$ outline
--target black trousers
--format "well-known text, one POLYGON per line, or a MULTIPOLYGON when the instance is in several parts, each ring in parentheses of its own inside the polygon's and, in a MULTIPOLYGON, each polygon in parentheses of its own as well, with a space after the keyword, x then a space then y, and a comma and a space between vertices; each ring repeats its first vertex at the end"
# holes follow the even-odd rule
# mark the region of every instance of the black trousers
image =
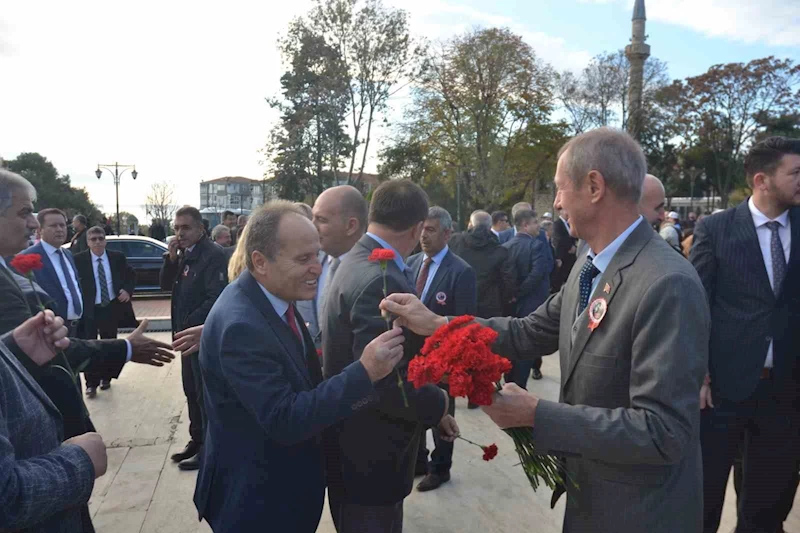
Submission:
MULTIPOLYGON (((95 305, 94 310, 94 319, 81 324, 82 332, 82 338, 94 340, 98 338, 103 339, 116 339, 118 335, 118 329, 117 320, 110 305, 104 307, 99 305, 95 305)), ((87 387, 97 387, 102 380, 110 381, 113 374, 102 361, 96 361, 89 365, 84 372, 87 387)))
MULTIPOLYGON (((421 435, 419 444, 417 462, 418 466, 427 468, 428 472, 440 475, 448 473, 452 466, 452 462, 454 443, 441 439, 441 433, 438 427, 432 427, 432 431, 435 447, 433 451, 430 455, 430 461, 428 461, 428 455, 429 451, 427 448, 426 431, 421 435)), ((450 395, 449 400, 448 412, 451 416, 455 416, 455 399, 450 395)))
POLYGON ((736 533, 774 533, 785 517, 785 493, 793 482, 800 450, 798 446, 798 416, 793 404, 796 398, 783 387, 777 386, 772 379, 763 379, 753 395, 743 402, 731 402, 721 398, 714 400, 715 408, 701 412, 701 443, 703 454, 704 496, 704 533, 717 533, 730 471, 741 445, 742 455, 742 473, 738 501, 737 524, 736 533))
POLYGON ((328 486, 328 497, 330 510, 337 533, 402 533, 403 525, 403 501, 389 505, 381 506, 359 505, 346 502, 340 487, 332 487, 328 486))
POLYGON ((192 440, 200 444, 204 443, 205 427, 206 423, 205 410, 203 398, 203 385, 202 376, 199 363, 199 355, 196 353, 188 356, 181 357, 181 367, 183 388, 187 399, 189 420, 190 420, 189 432, 192 440))
MULTIPOLYGON (((793 477, 790 481, 788 486, 784 489, 778 505, 779 516, 784 523, 791 512, 794 502, 798 487, 800 484, 800 460, 799 460, 793 471, 793 477)), ((734 464, 734 487, 737 497, 741 492, 743 471, 741 452, 734 464)))

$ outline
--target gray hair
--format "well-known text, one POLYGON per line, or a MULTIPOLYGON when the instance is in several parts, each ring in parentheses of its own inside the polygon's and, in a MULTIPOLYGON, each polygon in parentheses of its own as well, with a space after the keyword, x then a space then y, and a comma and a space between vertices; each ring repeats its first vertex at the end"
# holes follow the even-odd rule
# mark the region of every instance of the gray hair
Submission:
POLYGON ((516 214, 516 213, 524 209, 528 210, 532 210, 532 205, 528 202, 519 202, 513 205, 511 213, 512 219, 512 221, 516 214))
POLYGON ((527 209, 523 208, 523 209, 518 210, 514 216, 514 225, 519 229, 528 221, 537 219, 537 213, 531 209, 527 209))
POLYGON ((470 221, 472 225, 473 229, 484 228, 491 228, 492 224, 492 219, 491 215, 487 212, 483 210, 475 210, 470 216, 470 221))
POLYGON ((10 171, 0 168, 0 216, 4 215, 13 203, 13 198, 14 192, 20 189, 25 189, 30 195, 32 201, 36 200, 36 191, 32 184, 26 179, 20 175, 10 171))
POLYGON ((435 219, 439 220, 441 228, 444 230, 453 230, 453 221, 451 216, 447 210, 441 207, 437 206, 429 207, 427 219, 435 219))
POLYGON ((593 170, 602 174, 606 184, 617 198, 638 204, 641 198, 643 182, 647 171, 647 162, 641 147, 629 134, 621 130, 607 127, 602 127, 578 135, 565 144, 559 152, 559 158, 565 155, 564 168, 567 174, 576 184, 580 182, 593 170))
POLYGON ((549 220, 545 220, 541 222, 540 226, 543 230, 547 231, 551 228, 553 227, 553 221, 549 220))
POLYGON ((222 224, 219 224, 214 227, 211 232, 211 239, 216 242, 217 237, 221 234, 226 232, 230 234, 230 228, 222 224))
POLYGON ((254 267, 252 259, 253 252, 258 251, 270 261, 274 261, 280 249, 280 242, 278 234, 280 223, 286 215, 294 214, 307 218, 301 204, 283 200, 273 200, 264 205, 251 215, 246 228, 245 250, 247 268, 252 271, 254 267))

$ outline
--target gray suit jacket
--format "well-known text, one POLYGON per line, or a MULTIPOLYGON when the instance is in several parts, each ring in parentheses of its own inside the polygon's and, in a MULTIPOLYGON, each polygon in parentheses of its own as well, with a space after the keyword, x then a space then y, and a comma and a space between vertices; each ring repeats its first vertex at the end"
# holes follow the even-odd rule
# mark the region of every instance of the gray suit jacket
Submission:
POLYGON ((0 445, 0 531, 18 531, 35 533, 80 533, 91 530, 91 525, 84 522, 82 507, 89 499, 94 483, 94 468, 88 455, 80 447, 71 444, 61 445, 63 433, 60 413, 38 385, 18 361, 16 357, 25 357, 13 341, 11 334, 7 334, 0 343, 0 445))
POLYGON ((641 223, 621 246, 600 280, 593 298, 604 296, 608 303, 607 314, 598 327, 591 332, 586 310, 575 320, 579 294, 578 280, 585 257, 580 259, 563 289, 527 318, 515 319, 504 318, 481 321, 501 333, 494 349, 511 358, 529 359, 559 351, 561 368, 561 402, 539 400, 533 433, 538 450, 567 458, 567 469, 580 488, 569 492, 564 524, 564 532, 604 532, 693 533, 702 531, 702 468, 699 435, 700 424, 699 391, 707 365, 710 315, 703 288, 695 269, 664 242, 646 223, 641 223))

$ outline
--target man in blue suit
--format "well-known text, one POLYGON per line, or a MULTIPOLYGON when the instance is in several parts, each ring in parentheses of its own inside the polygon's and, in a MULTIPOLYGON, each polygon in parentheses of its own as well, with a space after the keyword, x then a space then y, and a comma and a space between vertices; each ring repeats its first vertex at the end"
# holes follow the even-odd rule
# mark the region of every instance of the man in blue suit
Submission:
POLYGON ((78 323, 83 314, 83 303, 79 280, 78 271, 70 251, 60 247, 66 242, 67 234, 67 218, 65 213, 59 209, 49 208, 39 212, 37 217, 40 227, 41 241, 25 250, 20 254, 40 254, 44 267, 35 273, 36 280, 43 289, 52 297, 56 305, 55 313, 65 321, 72 336, 76 333, 78 323))
MULTIPOLYGON (((514 221, 517 232, 514 238, 504 245, 509 251, 509 255, 517 273, 517 283, 518 291, 514 317, 526 317, 542 305, 549 296, 550 276, 554 266, 553 255, 548 243, 540 238, 540 227, 535 211, 528 209, 522 209, 515 212, 514 221)), ((514 361, 512 370, 506 377, 506 381, 512 381, 522 388, 526 388, 528 376, 533 366, 533 379, 541 379, 541 357, 533 361, 514 361)))
MULTIPOLYGON (((420 241, 423 252, 409 257, 408 264, 416 281, 415 292, 422 302, 435 313, 441 316, 475 315, 477 311, 476 275, 472 269, 465 261, 449 250, 448 243, 452 234, 452 217, 444 208, 435 206, 430 208, 422 232, 420 241)), ((424 434, 420 440, 417 465, 426 467, 425 477, 416 487, 421 492, 433 490, 450 480, 454 442, 443 439, 437 427, 432 430, 435 446, 428 464, 428 451, 424 434)), ((455 416, 455 400, 452 395, 449 399, 448 415, 455 416)), ((448 390, 447 385, 440 385, 444 390, 448 390)))
POLYGON ((342 373, 323 382, 320 364, 312 339, 296 311, 294 301, 314 298, 321 269, 317 256, 321 246, 316 228, 294 204, 275 200, 250 217, 246 239, 247 270, 223 291, 205 322, 200 349, 200 363, 205 389, 207 432, 194 499, 201 519, 205 518, 215 532, 259 532, 269 530, 302 533, 315 533, 322 512, 325 489, 322 431, 333 424, 360 412, 378 398, 372 384, 389 374, 403 355, 402 329, 396 328, 379 336, 367 345, 360 359, 347 366, 342 373))

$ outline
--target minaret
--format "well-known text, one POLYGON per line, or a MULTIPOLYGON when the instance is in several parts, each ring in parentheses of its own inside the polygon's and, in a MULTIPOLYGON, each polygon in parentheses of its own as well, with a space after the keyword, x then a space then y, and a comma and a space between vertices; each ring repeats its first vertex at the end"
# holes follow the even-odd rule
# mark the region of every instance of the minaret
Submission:
POLYGON ((646 17, 644 0, 636 0, 633 13, 632 24, 632 35, 631 42, 625 49, 625 53, 630 63, 630 74, 629 85, 627 130, 634 138, 638 140, 643 124, 642 110, 643 72, 645 60, 650 56, 650 46, 645 43, 647 36, 645 32, 646 17))

